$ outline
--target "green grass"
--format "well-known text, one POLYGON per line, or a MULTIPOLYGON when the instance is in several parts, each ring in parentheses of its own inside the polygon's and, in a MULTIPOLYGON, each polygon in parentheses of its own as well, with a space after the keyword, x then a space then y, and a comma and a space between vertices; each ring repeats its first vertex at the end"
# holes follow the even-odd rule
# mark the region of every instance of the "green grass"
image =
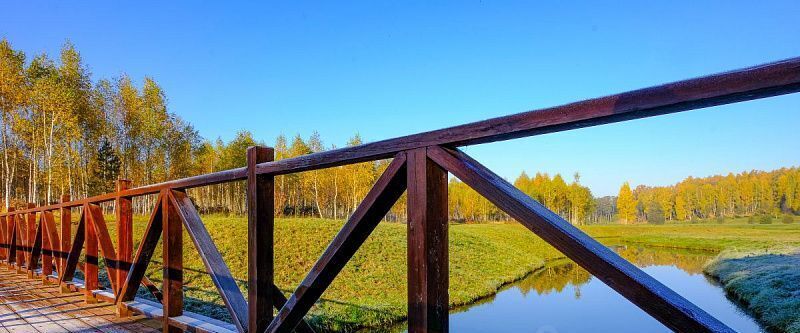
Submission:
MULTIPOLYGON (((382 223, 364 244, 311 311, 309 321, 320 330, 351 331, 361 327, 386 325, 406 318, 406 225, 397 223, 382 223)), ((549 260, 560 259, 564 256, 517 223, 491 223, 487 224, 453 224, 450 228, 450 306, 464 305, 495 293, 504 285, 519 279, 542 266, 549 260)), ((800 246, 800 224, 753 225, 712 223, 712 224, 605 226, 591 226, 582 228, 605 244, 625 242, 668 247, 709 250, 766 248, 780 244, 800 246)), ((288 295, 297 286, 342 225, 341 221, 314 219, 277 219, 275 237, 275 282, 288 295)), ((203 221, 243 291, 247 272, 246 219, 238 217, 204 216, 203 221)), ((222 319, 228 319, 223 303, 188 237, 185 236, 184 256, 187 309, 222 319)), ((160 285, 160 270, 161 248, 159 244, 147 274, 160 285)), ((138 216, 135 220, 134 237, 136 242, 141 240, 147 218, 138 216)))
POLYGON ((800 253, 796 249, 790 250, 727 251, 708 265, 704 270, 709 274, 721 282, 728 293, 745 304, 746 308, 756 316, 766 326, 772 331, 779 332, 796 333, 800 332, 800 253))

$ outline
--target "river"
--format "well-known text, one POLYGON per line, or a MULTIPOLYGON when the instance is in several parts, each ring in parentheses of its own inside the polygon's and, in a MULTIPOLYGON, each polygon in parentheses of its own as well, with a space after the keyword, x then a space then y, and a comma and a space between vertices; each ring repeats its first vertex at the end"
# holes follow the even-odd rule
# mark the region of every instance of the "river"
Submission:
MULTIPOLYGON (((452 310, 450 316, 450 332, 524 332, 547 333, 596 332, 669 332, 671 331, 571 261, 556 261, 520 280, 507 286, 495 295, 470 305, 452 310)), ((762 332, 761 327, 735 303, 728 298, 718 283, 702 273, 702 266, 713 257, 714 253, 658 248, 649 248, 632 245, 612 247, 621 255, 660 281, 734 329, 739 332, 762 332)), ((405 323, 378 331, 401 332, 406 331, 405 323)))

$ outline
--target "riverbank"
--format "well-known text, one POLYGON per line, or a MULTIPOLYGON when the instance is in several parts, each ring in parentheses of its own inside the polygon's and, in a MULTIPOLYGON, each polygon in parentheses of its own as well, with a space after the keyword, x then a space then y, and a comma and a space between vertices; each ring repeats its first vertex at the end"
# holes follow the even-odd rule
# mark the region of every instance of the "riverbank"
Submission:
POLYGON ((729 295, 741 302, 760 322, 771 330, 777 332, 800 333, 800 250, 796 248, 792 249, 784 249, 773 250, 737 251, 726 251, 706 266, 705 272, 719 281, 729 295))
MULTIPOLYGON (((351 331, 366 326, 383 326, 406 318, 406 228, 404 224, 382 223, 336 279, 307 317, 313 325, 321 330, 351 331)), ((450 307, 464 305, 494 294, 505 285, 524 277, 549 261, 564 258, 561 254, 517 223, 490 223, 486 224, 453 224, 450 229, 450 307)), ((754 249, 785 243, 800 243, 800 225, 675 225, 589 226, 582 229, 605 244, 634 243, 645 245, 719 251, 730 247, 754 249)), ((341 221, 314 219, 276 219, 275 282, 287 295, 297 286, 341 226, 341 221)), ((203 220, 240 286, 244 291, 247 270, 246 249, 246 219, 235 217, 205 216, 203 220)), ((223 304, 195 251, 190 241, 186 238, 184 251, 187 309, 223 319, 227 317, 223 304)), ((160 282, 160 253, 156 253, 147 275, 160 282)), ((146 220, 137 217, 134 239, 140 240, 146 220)))

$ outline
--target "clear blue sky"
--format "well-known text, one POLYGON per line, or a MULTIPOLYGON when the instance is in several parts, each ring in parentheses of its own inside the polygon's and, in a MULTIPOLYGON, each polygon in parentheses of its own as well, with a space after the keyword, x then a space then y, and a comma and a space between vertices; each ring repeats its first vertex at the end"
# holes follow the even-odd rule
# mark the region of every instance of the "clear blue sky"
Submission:
MULTIPOLYGON (((316 129, 327 144, 343 145, 355 132, 372 141, 599 96, 800 55, 800 1, 733 2, 637 2, 608 4, 553 2, 476 1, 316 2, 287 1, 268 4, 172 2, 59 2, 19 1, 5 4, 0 12, 0 35, 28 54, 46 52, 54 56, 67 38, 77 46, 96 78, 129 74, 140 83, 145 74, 153 77, 167 90, 169 109, 192 123, 204 137, 230 139, 243 128, 270 144, 279 133, 307 136, 316 129)), ((800 165, 800 94, 637 121, 467 148, 467 152, 512 181, 521 170, 559 172, 569 178, 576 170, 597 195, 615 194, 621 183, 668 185, 686 177, 800 165)))

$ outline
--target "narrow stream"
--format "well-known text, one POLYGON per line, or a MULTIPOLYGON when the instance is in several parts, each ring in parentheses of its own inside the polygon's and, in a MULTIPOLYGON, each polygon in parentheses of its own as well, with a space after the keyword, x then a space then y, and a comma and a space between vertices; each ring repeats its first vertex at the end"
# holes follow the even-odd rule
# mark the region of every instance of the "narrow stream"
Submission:
MULTIPOLYGON (((509 285, 494 296, 452 311, 450 315, 450 331, 455 332, 526 332, 549 333, 586 332, 669 332, 671 331, 571 261, 563 260, 551 264, 521 280, 509 285)), ((726 297, 725 293, 716 282, 702 273, 702 266, 714 256, 707 252, 703 252, 633 246, 616 246, 614 250, 649 274, 739 332, 762 332, 761 327, 752 318, 726 297)), ((405 323, 380 331, 401 332, 406 331, 405 323)))

